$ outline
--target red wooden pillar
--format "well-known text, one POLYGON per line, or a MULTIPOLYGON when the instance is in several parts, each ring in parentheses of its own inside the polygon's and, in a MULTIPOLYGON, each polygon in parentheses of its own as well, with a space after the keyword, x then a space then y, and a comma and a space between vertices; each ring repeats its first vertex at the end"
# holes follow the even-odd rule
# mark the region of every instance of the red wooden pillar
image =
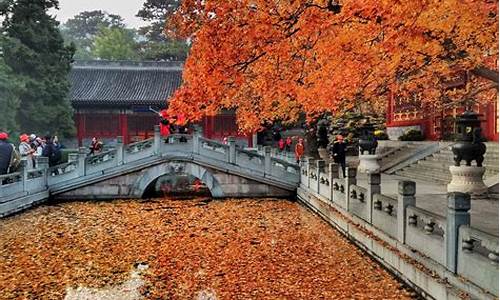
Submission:
POLYGON ((80 113, 76 113, 75 117, 76 121, 77 133, 78 146, 81 147, 83 146, 83 140, 86 134, 85 129, 85 115, 80 113))
POLYGON ((128 144, 129 142, 129 137, 128 122, 128 118, 127 114, 123 113, 120 113, 119 118, 119 127, 120 134, 123 138, 124 144, 128 144))

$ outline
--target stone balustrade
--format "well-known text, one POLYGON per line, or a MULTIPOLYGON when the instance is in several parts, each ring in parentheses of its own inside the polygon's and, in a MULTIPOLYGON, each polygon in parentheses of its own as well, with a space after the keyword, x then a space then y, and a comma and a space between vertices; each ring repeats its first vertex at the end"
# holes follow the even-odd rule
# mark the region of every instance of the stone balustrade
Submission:
POLYGON ((106 176, 125 173, 130 170, 145 169, 150 167, 152 163, 160 163, 166 161, 190 161, 197 164, 213 168, 252 180, 263 181, 270 185, 294 191, 299 182, 299 166, 293 162, 271 156, 271 149, 266 147, 264 155, 256 152, 238 149, 234 138, 228 138, 228 145, 201 137, 197 131, 194 135, 170 135, 166 140, 160 136, 159 128, 155 126, 155 137, 150 139, 124 146, 122 137, 117 137, 117 144, 115 148, 95 155, 88 155, 82 147, 78 154, 70 154, 67 163, 49 168, 46 158, 39 158, 36 164, 37 169, 22 168, 22 172, 0 176, 0 216, 6 215, 33 202, 32 198, 23 200, 26 196, 41 193, 39 201, 47 198, 49 194, 59 189, 75 189, 91 182, 95 182, 106 176))
POLYGON ((357 182, 355 169, 349 169, 347 178, 340 178, 339 166, 333 163, 326 166, 324 161, 307 159, 302 162, 300 173, 299 199, 342 229, 348 229, 343 219, 332 219, 333 214, 325 208, 326 204, 367 228, 372 228, 374 232, 379 233, 381 238, 393 245, 397 245, 415 259, 430 268, 439 265, 435 272, 443 274, 447 272, 457 277, 453 280, 459 285, 463 283, 458 275, 491 294, 498 296, 498 238, 470 227, 470 195, 461 193, 448 193, 448 211, 445 217, 418 207, 416 203, 416 183, 411 181, 400 181, 397 198, 381 194, 381 186, 380 174, 368 174, 367 182, 361 185, 357 182))

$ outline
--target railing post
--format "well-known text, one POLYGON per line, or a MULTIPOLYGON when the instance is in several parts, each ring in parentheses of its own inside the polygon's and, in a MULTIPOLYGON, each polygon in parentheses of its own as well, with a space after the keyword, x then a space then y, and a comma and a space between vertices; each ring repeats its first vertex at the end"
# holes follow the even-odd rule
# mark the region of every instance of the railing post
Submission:
POLYGON ((81 176, 85 176, 86 174, 86 158, 87 156, 85 147, 81 147, 79 148, 78 159, 78 175, 81 176))
POLYGON ((37 156, 36 159, 36 163, 37 169, 43 171, 44 184, 47 188, 48 184, 48 177, 50 174, 48 173, 49 165, 48 158, 46 157, 37 156))
POLYGON ((200 142, 199 138, 202 136, 202 132, 200 127, 199 126, 195 126, 194 128, 193 135, 193 150, 192 150, 194 154, 199 154, 200 152, 200 142))
POLYGON ((228 137, 229 153, 229 163, 234 164, 236 163, 236 138, 231 136, 232 137, 228 137))
POLYGON ((457 192, 448 193, 448 207, 446 219, 446 236, 445 234, 446 242, 445 246, 446 256, 446 268, 452 272, 456 273, 457 269, 457 265, 458 247, 462 244, 459 240, 459 227, 463 225, 470 225, 470 215, 469 211, 471 207, 471 198, 469 194, 457 192))
POLYGON ((312 168, 311 168, 314 163, 315 162, 313 158, 307 158, 306 162, 307 164, 307 168, 308 180, 307 187, 310 188, 311 188, 310 177, 311 179, 312 168))
POLYGON ((272 150, 270 146, 265 146, 264 148, 265 158, 264 162, 265 170, 265 174, 270 174, 271 172, 271 150, 272 150))
POLYGON ((161 138, 160 127, 159 125, 155 125, 154 128, 154 151, 155 155, 159 155, 161 152, 161 138))
POLYGON ((334 194, 333 183, 334 179, 338 179, 339 177, 339 165, 335 163, 330 163, 329 166, 329 173, 330 191, 330 198, 332 202, 334 199, 334 194))
POLYGON ((26 159, 24 159, 20 161, 20 166, 22 171, 23 189, 24 192, 29 192, 26 190, 27 186, 28 174, 29 169, 28 167, 28 163, 26 159))
POLYGON ((322 170, 323 172, 326 166, 326 162, 323 160, 317 160, 316 163, 316 170, 317 182, 316 191, 319 195, 320 191, 320 174, 322 170))
POLYGON ((345 179, 345 187, 344 192, 345 190, 346 207, 347 211, 350 211, 350 186, 352 185, 356 185, 357 183, 356 174, 357 176, 357 168, 347 167, 347 176, 345 179))
POLYGON ((368 186, 367 190, 368 196, 368 219, 370 223, 372 223, 373 205, 373 198, 375 194, 380 194, 381 192, 381 177, 380 173, 369 173, 368 176, 368 186))
POLYGON ((415 206, 416 202, 415 193, 416 195, 416 183, 412 181, 399 181, 398 186, 398 191, 397 222, 397 237, 400 242, 405 243, 406 237, 406 224, 407 226, 406 217, 406 210, 409 205, 415 206))
MULTIPOLYGON (((122 165, 124 162, 124 149, 123 138, 122 136, 118 136, 117 138, 116 151, 116 161, 118 166, 122 165)), ((155 152, 156 154, 156 151, 155 152)))

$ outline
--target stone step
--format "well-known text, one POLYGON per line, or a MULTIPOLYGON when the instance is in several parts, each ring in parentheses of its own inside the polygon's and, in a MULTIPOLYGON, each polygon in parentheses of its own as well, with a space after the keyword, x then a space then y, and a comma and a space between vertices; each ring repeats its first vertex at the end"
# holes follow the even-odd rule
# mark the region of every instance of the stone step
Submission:
POLYGON ((396 175, 407 177, 407 178, 415 180, 419 180, 429 182, 436 182, 444 184, 449 183, 451 180, 451 175, 450 173, 450 177, 439 176, 429 175, 425 175, 419 172, 415 172, 411 170, 401 170, 396 172, 396 175))

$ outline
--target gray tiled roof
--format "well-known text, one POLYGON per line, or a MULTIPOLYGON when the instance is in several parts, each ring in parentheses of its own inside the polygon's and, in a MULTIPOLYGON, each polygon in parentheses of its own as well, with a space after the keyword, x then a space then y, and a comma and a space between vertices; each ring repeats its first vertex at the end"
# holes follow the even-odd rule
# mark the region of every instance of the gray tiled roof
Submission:
POLYGON ((172 93, 181 85, 182 77, 182 63, 178 62, 131 62, 121 61, 117 62, 101 61, 80 61, 74 63, 70 76, 71 87, 70 96, 73 106, 98 105, 122 105, 126 106, 133 105, 160 105, 164 104, 172 93))

